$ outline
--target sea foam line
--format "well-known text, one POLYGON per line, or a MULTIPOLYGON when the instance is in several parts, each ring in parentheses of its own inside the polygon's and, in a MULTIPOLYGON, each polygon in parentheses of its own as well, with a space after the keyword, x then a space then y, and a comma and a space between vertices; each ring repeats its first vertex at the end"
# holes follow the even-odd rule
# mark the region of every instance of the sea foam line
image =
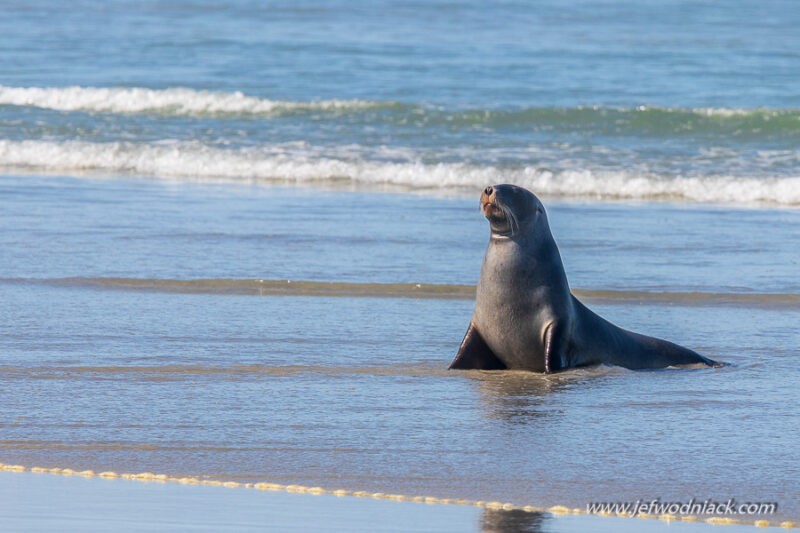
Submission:
POLYGON ((514 166, 506 167, 465 163, 433 163, 414 160, 388 161, 319 155, 311 151, 284 151, 275 147, 220 148, 196 142, 174 142, 144 143, 122 142, 96 143, 77 141, 20 141, 0 140, 0 171, 32 173, 44 172, 77 175, 138 176, 197 181, 219 181, 248 184, 293 183, 320 183, 400 187, 412 190, 440 192, 455 189, 476 189, 491 183, 510 182, 529 188, 540 195, 602 199, 645 200, 667 200, 751 205, 760 203, 800 208, 800 177, 662 176, 641 172, 579 169, 549 170, 531 166, 514 166))
POLYGON ((153 113, 183 115, 207 115, 211 114, 260 115, 292 111, 333 111, 404 107, 416 111, 425 110, 441 115, 448 121, 459 120, 471 123, 492 123, 496 121, 520 120, 528 122, 579 122, 589 120, 606 120, 616 123, 623 117, 683 117, 686 121, 696 117, 737 118, 747 117, 763 120, 786 118, 795 122, 800 121, 800 109, 748 108, 676 108, 655 106, 619 107, 593 106, 468 109, 448 111, 442 108, 385 101, 373 101, 353 99, 338 99, 315 101, 292 101, 268 99, 244 94, 240 91, 225 92, 179 87, 156 89, 141 87, 103 87, 81 86, 51 87, 16 87, 0 85, 0 105, 29 106, 64 111, 82 111, 104 113, 153 113))
POLYGON ((30 106, 63 111, 80 111, 104 113, 150 113, 176 115, 215 115, 224 114, 247 115, 265 115, 295 111, 336 111, 386 106, 392 104, 355 100, 333 100, 302 102, 272 100, 246 95, 240 92, 215 92, 181 87, 162 89, 151 89, 138 87, 126 88, 72 87, 10 87, 0 85, 0 105, 30 106))
MULTIPOLYGON (((437 505, 458 505, 476 507, 499 511, 521 511, 531 513, 547 513, 554 516, 575 515, 588 515, 583 509, 559 505, 544 507, 529 505, 520 505, 495 501, 479 501, 463 499, 440 498, 432 496, 414 496, 399 494, 341 489, 330 489, 293 484, 286 485, 268 482, 245 483, 194 476, 173 476, 149 472, 135 473, 119 473, 112 471, 96 472, 92 470, 77 471, 67 468, 27 467, 23 465, 15 465, 0 463, 0 472, 45 474, 114 480, 124 480, 154 483, 173 483, 185 485, 199 485, 221 487, 232 489, 245 489, 315 495, 330 495, 340 497, 351 497, 437 505)), ((667 522, 679 521, 694 522, 702 521, 715 525, 743 525, 751 523, 726 517, 711 517, 704 519, 694 515, 678 515, 665 514, 659 515, 597 512, 592 515, 597 516, 646 519, 657 519, 667 522)), ((789 520, 779 522, 764 520, 756 520, 751 524, 757 527, 765 527, 776 526, 788 529, 799 527, 797 523, 789 520)))

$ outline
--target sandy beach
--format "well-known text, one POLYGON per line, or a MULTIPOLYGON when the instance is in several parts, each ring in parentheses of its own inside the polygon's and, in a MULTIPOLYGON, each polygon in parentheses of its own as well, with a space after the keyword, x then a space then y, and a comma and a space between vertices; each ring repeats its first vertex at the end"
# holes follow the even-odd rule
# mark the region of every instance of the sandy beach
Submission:
MULTIPOLYGON (((649 533, 707 531, 712 525, 698 521, 687 522, 676 517, 625 518, 609 516, 604 517, 496 508, 491 505, 485 506, 387 501, 374 497, 337 496, 327 494, 313 495, 240 487, 208 486, 150 480, 105 479, 75 475, 70 476, 25 472, 0 472, 0 492, 4 527, 11 531, 25 532, 58 529, 64 531, 176 531, 347 531, 406 532, 423 531, 505 533, 526 532, 571 533, 584 532, 642 531, 649 533)), ((715 524, 730 532, 754 531, 752 524, 734 524, 719 519, 715 524)), ((768 523, 758 522, 761 528, 768 523)))

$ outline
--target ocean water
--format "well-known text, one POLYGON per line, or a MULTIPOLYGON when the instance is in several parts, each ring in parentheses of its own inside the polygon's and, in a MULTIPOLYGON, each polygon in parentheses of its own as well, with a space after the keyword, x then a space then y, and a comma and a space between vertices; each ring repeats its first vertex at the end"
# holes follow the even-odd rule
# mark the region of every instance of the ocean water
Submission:
POLYGON ((797 91, 800 11, 792 1, 732 2, 722 7, 702 2, 510 2, 488 5, 482 2, 295 2, 215 1, 63 3, 41 0, 7 4, 0 27, 0 168, 7 172, 154 176, 178 179, 392 186, 419 191, 473 190, 486 182, 511 181, 527 185, 544 194, 596 198, 653 199, 795 206, 800 204, 798 180, 800 97, 797 91))
POLYGON ((0 403, 0 462, 37 466, 172 474, 551 506, 583 507, 593 501, 713 499, 779 503, 778 518, 800 520, 797 392, 800 296, 800 8, 792 2, 502 2, 294 2, 210 1, 69 3, 34 1, 3 5, 0 27, 0 403), (679 342, 728 365, 721 369, 638 371, 602 367, 548 375, 446 371, 469 322, 488 229, 476 207, 481 188, 497 181, 528 186, 544 200, 573 291, 598 313, 627 328, 679 342))

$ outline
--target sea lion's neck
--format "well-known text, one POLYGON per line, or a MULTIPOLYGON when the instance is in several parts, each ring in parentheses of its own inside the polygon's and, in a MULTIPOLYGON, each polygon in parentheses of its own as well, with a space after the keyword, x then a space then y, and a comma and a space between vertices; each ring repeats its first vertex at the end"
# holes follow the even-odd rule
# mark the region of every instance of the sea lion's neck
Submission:
POLYGON ((540 231, 536 233, 530 232, 512 237, 492 234, 488 245, 484 262, 484 269, 491 271, 485 273, 494 279, 515 278, 520 275, 529 278, 544 280, 554 284, 568 286, 561 258, 556 244, 552 236, 549 232, 540 231))

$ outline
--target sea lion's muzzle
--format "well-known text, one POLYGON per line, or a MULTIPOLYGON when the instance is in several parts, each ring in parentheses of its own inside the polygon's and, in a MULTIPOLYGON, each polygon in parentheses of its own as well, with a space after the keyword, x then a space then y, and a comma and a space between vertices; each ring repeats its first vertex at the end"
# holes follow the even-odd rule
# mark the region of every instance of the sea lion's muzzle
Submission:
POLYGON ((501 212, 501 211, 496 204, 496 197, 494 189, 492 186, 487 186, 484 190, 481 196, 480 202, 481 208, 486 218, 489 218, 501 212))

